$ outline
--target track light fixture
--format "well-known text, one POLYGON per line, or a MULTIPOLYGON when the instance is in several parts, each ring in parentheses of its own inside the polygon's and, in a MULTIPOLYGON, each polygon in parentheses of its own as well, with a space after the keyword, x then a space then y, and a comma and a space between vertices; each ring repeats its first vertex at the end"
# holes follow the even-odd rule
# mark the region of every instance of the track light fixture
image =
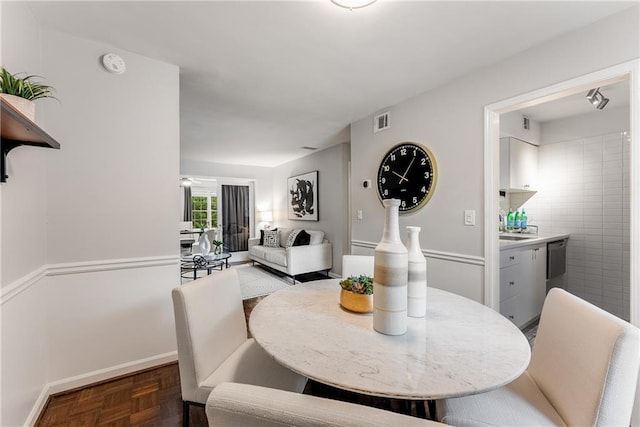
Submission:
POLYGON ((609 101, 609 99, 603 96, 599 89, 601 88, 590 89, 586 97, 588 101, 598 109, 601 110, 606 106, 609 101))

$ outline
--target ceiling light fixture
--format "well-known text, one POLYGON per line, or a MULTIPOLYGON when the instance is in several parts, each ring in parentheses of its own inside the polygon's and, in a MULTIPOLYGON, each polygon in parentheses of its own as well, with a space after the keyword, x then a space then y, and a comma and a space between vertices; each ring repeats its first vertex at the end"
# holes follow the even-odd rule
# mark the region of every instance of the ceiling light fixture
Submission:
POLYGON ((599 89, 601 88, 590 89, 586 97, 588 101, 598 109, 601 110, 606 106, 609 101, 609 99, 603 96, 599 89))
POLYGON ((345 8, 350 10, 363 8, 372 4, 377 0, 330 0, 331 2, 340 7, 345 8))

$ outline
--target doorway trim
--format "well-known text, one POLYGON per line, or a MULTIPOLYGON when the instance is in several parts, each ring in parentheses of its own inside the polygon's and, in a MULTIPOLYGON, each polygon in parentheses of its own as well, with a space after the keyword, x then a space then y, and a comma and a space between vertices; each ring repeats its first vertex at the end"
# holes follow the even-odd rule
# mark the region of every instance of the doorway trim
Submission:
MULTIPOLYGON (((640 193, 640 60, 633 60, 521 95, 488 105, 484 108, 484 156, 485 160, 484 183, 484 202, 485 210, 484 221, 485 245, 484 304, 499 312, 499 291, 499 249, 497 212, 499 205, 499 160, 500 115, 506 113, 550 101, 587 90, 593 87, 602 86, 624 80, 629 79, 630 115, 630 189, 632 196, 640 193)), ((640 197, 633 196, 630 201, 630 319, 630 323, 640 328, 640 220, 640 197)))

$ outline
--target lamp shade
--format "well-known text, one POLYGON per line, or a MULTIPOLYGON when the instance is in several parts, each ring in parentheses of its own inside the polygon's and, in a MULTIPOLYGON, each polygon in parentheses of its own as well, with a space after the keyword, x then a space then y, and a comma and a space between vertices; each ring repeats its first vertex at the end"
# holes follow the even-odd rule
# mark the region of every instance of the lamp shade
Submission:
POLYGON ((259 212, 258 213, 258 218, 260 222, 270 222, 273 220, 272 211, 261 211, 259 212))

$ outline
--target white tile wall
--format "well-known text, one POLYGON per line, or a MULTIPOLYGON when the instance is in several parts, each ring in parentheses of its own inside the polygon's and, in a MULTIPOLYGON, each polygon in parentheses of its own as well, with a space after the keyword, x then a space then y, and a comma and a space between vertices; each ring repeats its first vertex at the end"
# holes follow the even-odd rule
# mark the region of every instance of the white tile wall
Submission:
POLYGON ((579 139, 540 146, 538 161, 539 183, 538 193, 529 198, 521 194, 511 194, 508 199, 501 203, 502 207, 524 208, 527 212, 530 223, 539 225, 541 233, 552 232, 566 232, 571 234, 567 251, 567 271, 562 280, 562 286, 571 292, 624 319, 629 320, 630 258, 630 208, 629 139, 626 132, 579 139))

